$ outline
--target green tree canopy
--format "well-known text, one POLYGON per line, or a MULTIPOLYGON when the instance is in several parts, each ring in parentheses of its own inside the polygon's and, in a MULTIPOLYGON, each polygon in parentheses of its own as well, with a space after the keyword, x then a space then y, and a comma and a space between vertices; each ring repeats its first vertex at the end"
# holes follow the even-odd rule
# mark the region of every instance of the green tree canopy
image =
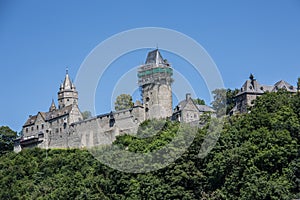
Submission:
POLYGON ((17 134, 18 133, 12 130, 7 126, 1 126, 0 129, 0 155, 1 155, 9 151, 12 151, 13 149, 13 140, 16 138, 17 134))
POLYGON ((205 101, 203 99, 197 98, 198 99, 193 99, 194 103, 200 105, 205 105, 205 101))
POLYGON ((236 94, 237 94, 239 90, 237 89, 232 90, 230 89, 215 89, 212 93, 214 98, 213 102, 211 104, 218 116, 221 116, 225 114, 229 114, 229 113, 234 106, 235 104, 235 100, 234 98, 236 94))
POLYGON ((132 108, 134 104, 132 101, 132 99, 131 95, 127 94, 123 94, 119 95, 116 99, 115 104, 115 109, 116 111, 125 109, 132 108))
POLYGON ((92 117, 92 115, 90 111, 84 111, 81 113, 83 117, 83 120, 88 119, 92 117))

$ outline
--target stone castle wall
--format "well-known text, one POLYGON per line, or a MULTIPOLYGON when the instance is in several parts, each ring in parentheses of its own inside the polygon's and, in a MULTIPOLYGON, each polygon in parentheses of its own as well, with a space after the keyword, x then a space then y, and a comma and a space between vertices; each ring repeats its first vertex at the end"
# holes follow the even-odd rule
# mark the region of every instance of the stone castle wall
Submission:
POLYGON ((82 148, 87 147, 87 148, 100 145, 111 144, 116 138, 116 136, 124 134, 132 134, 136 133, 139 125, 144 119, 144 107, 138 106, 131 109, 125 110, 107 114, 101 115, 82 121, 74 123, 69 126, 64 134, 45 134, 43 142, 38 144, 38 147, 45 148, 82 148))

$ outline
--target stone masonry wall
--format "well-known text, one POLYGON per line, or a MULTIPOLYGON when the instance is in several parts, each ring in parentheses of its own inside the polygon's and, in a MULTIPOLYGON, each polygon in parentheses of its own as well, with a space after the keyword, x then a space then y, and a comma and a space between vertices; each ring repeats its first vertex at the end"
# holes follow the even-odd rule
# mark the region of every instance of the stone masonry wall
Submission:
POLYGON ((116 136, 124 134, 132 134, 136 133, 139 125, 144 119, 144 111, 143 107, 138 107, 128 110, 120 111, 113 113, 109 113, 105 115, 100 115, 96 117, 86 120, 71 124, 67 130, 64 134, 51 135, 45 135, 44 142, 38 146, 42 148, 88 148, 99 145, 110 144, 116 139, 116 136))

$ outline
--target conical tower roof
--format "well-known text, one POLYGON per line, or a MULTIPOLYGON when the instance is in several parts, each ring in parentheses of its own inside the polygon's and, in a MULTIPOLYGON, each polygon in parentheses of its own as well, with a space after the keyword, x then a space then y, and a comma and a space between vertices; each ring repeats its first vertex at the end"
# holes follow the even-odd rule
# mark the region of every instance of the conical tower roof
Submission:
POLYGON ((65 78, 63 84, 63 89, 72 89, 72 85, 73 85, 69 77, 68 73, 68 69, 67 68, 65 78))
POLYGON ((49 112, 51 112, 55 110, 56 110, 56 106, 53 99, 52 98, 52 102, 51 105, 49 109, 49 112))
POLYGON ((148 53, 147 58, 145 64, 161 64, 165 63, 158 49, 154 50, 148 53))

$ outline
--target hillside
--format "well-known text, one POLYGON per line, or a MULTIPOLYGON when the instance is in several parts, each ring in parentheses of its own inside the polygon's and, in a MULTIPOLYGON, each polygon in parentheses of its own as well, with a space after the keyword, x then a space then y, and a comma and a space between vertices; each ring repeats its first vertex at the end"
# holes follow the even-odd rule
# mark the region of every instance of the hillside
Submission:
MULTIPOLYGON (((287 199, 300 198, 300 172, 299 143, 300 121, 300 96, 281 91, 277 93, 268 93, 257 99, 254 106, 249 114, 233 116, 227 118, 219 139, 213 150, 203 159, 198 157, 199 150, 207 131, 207 126, 197 132, 195 139, 186 152, 173 163, 159 170, 146 173, 125 173, 110 168, 102 164, 91 155, 88 150, 71 149, 67 150, 57 149, 46 150, 38 149, 28 149, 16 154, 11 152, 1 156, 0 167, 0 199, 260 199, 287 199)), ((156 121, 147 121, 139 128, 139 134, 152 137, 137 137, 126 135, 118 137, 114 144, 128 151, 135 152, 148 153, 158 149, 169 143, 176 136, 179 124, 168 122, 160 129, 162 122, 156 121), (158 132, 153 135, 154 130, 158 132)))

